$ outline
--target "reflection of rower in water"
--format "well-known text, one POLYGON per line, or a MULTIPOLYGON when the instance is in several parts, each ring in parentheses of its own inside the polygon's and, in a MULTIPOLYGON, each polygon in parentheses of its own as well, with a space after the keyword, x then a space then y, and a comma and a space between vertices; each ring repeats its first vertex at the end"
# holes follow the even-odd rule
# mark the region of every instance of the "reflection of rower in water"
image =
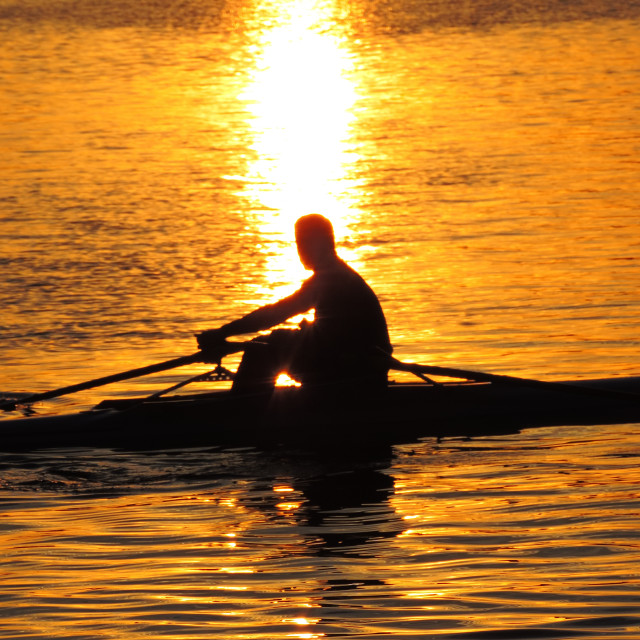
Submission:
POLYGON ((198 344, 205 354, 210 350, 212 357, 223 340, 229 336, 256 332, 278 325, 291 317, 315 309, 315 320, 311 323, 303 322, 298 329, 280 329, 258 338, 246 348, 233 384, 233 391, 248 392, 271 392, 278 374, 284 372, 307 387, 324 388, 329 385, 338 390, 374 391, 386 387, 389 364, 385 355, 392 352, 386 321, 377 297, 361 276, 336 255, 333 227, 325 217, 312 214, 300 218, 295 224, 295 235, 299 257, 304 267, 313 271, 313 275, 303 283, 299 290, 278 302, 264 306, 217 329, 205 331, 198 335, 198 344))

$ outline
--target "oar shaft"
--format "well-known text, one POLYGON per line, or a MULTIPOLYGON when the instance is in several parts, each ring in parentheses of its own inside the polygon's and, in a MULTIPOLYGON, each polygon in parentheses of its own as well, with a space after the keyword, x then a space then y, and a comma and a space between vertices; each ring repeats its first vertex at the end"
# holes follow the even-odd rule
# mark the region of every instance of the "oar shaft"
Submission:
POLYGON ((200 361, 203 355, 199 352, 186 356, 176 358, 156 364, 138 368, 115 374, 40 393, 31 395, 16 401, 2 403, 0 406, 2 409, 13 407, 17 404, 28 404, 53 398, 125 380, 152 374, 200 361))
POLYGON ((202 351, 186 356, 176 358, 156 364, 138 368, 72 385, 41 393, 31 395, 21 399, 0 403, 0 410, 12 410, 18 405, 28 404, 53 398, 113 383, 164 371, 197 362, 211 361, 239 351, 243 351, 246 346, 245 342, 225 342, 221 343, 217 349, 212 349, 205 355, 202 351))
POLYGON ((446 367, 405 363, 392 357, 391 369, 415 373, 437 375, 456 378, 461 378, 481 382, 485 382, 542 388, 550 391, 575 393, 593 396, 608 397, 612 399, 625 400, 640 402, 640 395, 635 393, 589 386, 572 383, 546 381, 496 374, 446 367))

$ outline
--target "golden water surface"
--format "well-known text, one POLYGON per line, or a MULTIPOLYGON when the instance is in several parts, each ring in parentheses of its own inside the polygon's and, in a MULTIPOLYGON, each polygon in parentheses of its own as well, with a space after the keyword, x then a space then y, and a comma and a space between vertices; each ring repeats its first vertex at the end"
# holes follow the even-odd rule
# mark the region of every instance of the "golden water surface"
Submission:
MULTIPOLYGON (((305 276, 292 245, 292 223, 301 213, 324 212, 336 225, 340 253, 366 277, 380 297, 399 358, 543 378, 639 375, 640 293, 638 214, 640 103, 640 11, 635 2, 459 3, 352 0, 184 1, 0 0, 0 275, 0 393, 40 391, 195 352, 194 332, 224 323, 297 287, 305 276)), ((146 453, 70 449, 0 456, 0 636, 4 638, 222 638, 229 640, 300 638, 639 638, 638 425, 538 428, 510 436, 414 443, 365 461, 239 451, 198 450, 146 453)), ((192 373, 187 369, 98 389, 35 406, 37 412, 62 412, 89 406, 106 396, 150 392, 192 373)))
POLYGON ((69 16, 61 3, 17 7, 5 1, 2 120, 2 350, 1 391, 36 391, 194 351, 193 332, 227 321, 298 286, 304 275, 292 243, 292 222, 311 210, 326 214, 336 223, 341 253, 370 281, 384 305, 397 355, 425 361, 554 378, 638 373, 638 90, 638 22, 634 19, 600 19, 597 10, 567 22, 559 6, 552 13, 495 15, 490 12, 451 15, 459 24, 446 24, 434 7, 395 4, 382 13, 364 5, 305 0, 230 4, 222 11, 200 2, 162 11, 153 5, 99 7, 81 2, 69 16))
POLYGON ((393 460, 358 463, 242 452, 193 451, 128 454, 103 451, 60 451, 0 460, 3 482, 0 536, 2 598, 0 624, 1 637, 60 638, 215 638, 251 640, 297 638, 510 638, 637 638, 640 631, 638 567, 640 552, 638 533, 638 425, 581 430, 564 428, 531 430, 526 436, 479 438, 472 441, 425 442, 395 449, 393 460))

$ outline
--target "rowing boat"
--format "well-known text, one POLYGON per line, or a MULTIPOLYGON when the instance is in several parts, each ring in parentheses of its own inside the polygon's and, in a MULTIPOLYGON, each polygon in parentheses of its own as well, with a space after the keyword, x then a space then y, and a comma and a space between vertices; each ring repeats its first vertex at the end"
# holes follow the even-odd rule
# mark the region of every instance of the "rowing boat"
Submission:
POLYGON ((278 387, 268 403, 257 397, 234 395, 225 389, 204 393, 142 399, 133 398, 104 401, 91 410, 68 415, 19 418, 0 422, 0 450, 31 450, 54 447, 105 447, 147 449, 196 446, 255 447, 301 446, 314 448, 353 447, 410 442, 427 437, 437 438, 499 434, 539 426, 631 423, 640 422, 640 403, 634 394, 640 394, 640 376, 561 382, 540 386, 464 381, 437 384, 408 382, 390 383, 385 392, 365 397, 310 394, 299 387, 278 387), (582 389, 583 393, 571 393, 574 388, 582 389))

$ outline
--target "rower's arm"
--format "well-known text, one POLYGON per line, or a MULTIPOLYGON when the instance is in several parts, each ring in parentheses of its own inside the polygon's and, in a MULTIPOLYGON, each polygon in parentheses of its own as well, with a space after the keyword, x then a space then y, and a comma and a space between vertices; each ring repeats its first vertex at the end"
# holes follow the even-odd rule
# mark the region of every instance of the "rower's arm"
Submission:
POLYGON ((263 306, 238 319, 220 327, 220 334, 225 337, 255 332, 270 328, 283 322, 291 317, 305 312, 312 308, 314 304, 310 289, 304 285, 301 289, 275 303, 263 306))

